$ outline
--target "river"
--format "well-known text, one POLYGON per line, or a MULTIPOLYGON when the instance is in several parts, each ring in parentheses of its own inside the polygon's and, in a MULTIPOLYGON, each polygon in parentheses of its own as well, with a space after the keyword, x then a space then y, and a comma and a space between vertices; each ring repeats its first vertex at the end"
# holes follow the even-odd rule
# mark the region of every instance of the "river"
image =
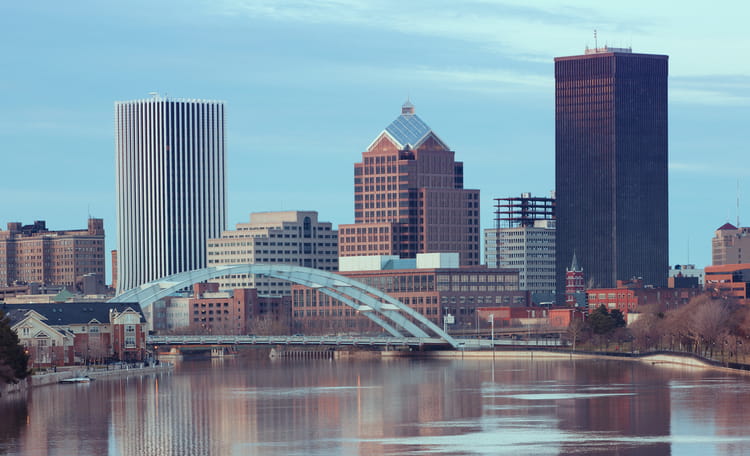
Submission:
POLYGON ((326 455, 715 455, 750 454, 750 408, 744 403, 750 396, 750 378, 723 372, 626 361, 517 359, 477 360, 276 360, 242 358, 180 362, 172 372, 117 379, 101 379, 88 384, 47 386, 32 390, 27 399, 0 400, 0 455, 326 455))

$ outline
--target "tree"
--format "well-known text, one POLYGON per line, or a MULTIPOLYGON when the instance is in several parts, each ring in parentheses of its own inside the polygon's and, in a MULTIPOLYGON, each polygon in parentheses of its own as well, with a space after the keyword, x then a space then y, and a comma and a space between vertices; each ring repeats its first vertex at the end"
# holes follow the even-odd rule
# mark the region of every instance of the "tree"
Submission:
POLYGON ((581 334, 585 329, 585 325, 583 321, 579 318, 574 315, 571 320, 568 327, 567 332, 568 339, 572 341, 572 350, 575 351, 576 349, 576 343, 578 339, 581 334))
POLYGON ((611 332, 615 327, 615 321, 607 310, 605 306, 602 305, 587 317, 587 324, 591 329, 594 334, 601 335, 611 332))
POLYGON ((17 334, 11 330, 10 319, 0 310, 0 381, 7 383, 15 383, 19 380, 26 378, 29 374, 28 365, 28 356, 23 346, 20 345, 17 334))
POLYGON ((614 309, 610 312, 610 316, 612 317, 614 323, 614 327, 617 328, 622 328, 626 327, 627 324, 624 316, 622 312, 618 309, 614 309))

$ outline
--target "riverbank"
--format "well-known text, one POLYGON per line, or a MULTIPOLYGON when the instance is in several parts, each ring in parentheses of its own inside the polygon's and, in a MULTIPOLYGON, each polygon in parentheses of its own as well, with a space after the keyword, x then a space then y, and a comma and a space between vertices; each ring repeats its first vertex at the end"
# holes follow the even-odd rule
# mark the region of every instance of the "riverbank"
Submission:
MULTIPOLYGON (((595 359, 613 359, 623 361, 635 361, 657 365, 661 364, 692 367, 725 371, 750 375, 750 366, 731 363, 723 364, 719 362, 702 358, 694 354, 670 352, 656 352, 641 354, 578 352, 544 349, 501 349, 481 351, 444 351, 422 352, 417 355, 429 358, 448 359, 595 359)), ((383 358, 395 358, 407 356, 415 356, 415 352, 406 352, 390 351, 381 353, 383 358)))
POLYGON ((125 365, 95 366, 73 366, 60 368, 55 372, 49 372, 33 375, 15 384, 0 385, 0 398, 11 397, 17 397, 27 392, 33 388, 59 383, 62 380, 79 377, 88 377, 92 379, 117 378, 170 371, 174 368, 174 364, 170 363, 161 363, 157 365, 144 366, 139 364, 133 366, 125 365))

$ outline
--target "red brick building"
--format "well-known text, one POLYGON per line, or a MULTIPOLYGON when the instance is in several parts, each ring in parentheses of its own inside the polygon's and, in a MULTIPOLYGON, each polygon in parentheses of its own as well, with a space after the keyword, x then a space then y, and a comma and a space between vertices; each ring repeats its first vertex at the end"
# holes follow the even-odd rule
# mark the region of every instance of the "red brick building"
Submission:
POLYGON ((256 332, 261 326, 265 328, 271 325, 276 332, 289 332, 290 297, 266 296, 259 296, 256 288, 240 288, 229 291, 219 291, 219 283, 199 283, 194 285, 194 297, 188 300, 189 312, 189 329, 195 333, 206 333, 226 335, 243 335, 256 332))
POLYGON ((639 307, 647 305, 657 305, 664 310, 670 310, 687 303, 690 299, 704 292, 697 288, 664 288, 644 287, 642 280, 634 279, 629 281, 618 280, 616 288, 587 289, 589 312, 593 312, 602 305, 610 311, 616 309, 620 310, 626 317, 629 312, 637 312, 639 307))
POLYGON ((354 164, 354 185, 355 224, 339 225, 339 256, 395 255, 404 258, 415 258, 417 253, 447 252, 459 252, 461 265, 478 265, 480 261, 479 246, 479 190, 464 190, 463 163, 454 161, 455 154, 414 112, 414 106, 407 101, 402 107, 402 114, 377 137, 362 155, 362 162, 354 164))
POLYGON ((98 363, 113 359, 129 361, 141 360, 145 357, 146 347, 146 323, 138 303, 76 302, 52 303, 39 304, 1 304, 0 310, 9 315, 12 327, 29 353, 31 364, 38 367, 79 363, 98 363))
POLYGON ((80 230, 48 231, 45 221, 36 221, 31 225, 24 225, 16 222, 8 223, 8 229, 0 232, 0 286, 6 287, 19 283, 38 283, 46 285, 64 285, 74 288, 78 278, 88 274, 96 274, 103 285, 105 280, 104 227, 102 219, 89 219, 87 229, 80 230))
POLYGON ((585 292, 584 275, 583 269, 579 265, 575 254, 574 253, 570 269, 566 267, 566 273, 565 277, 566 281, 565 288, 565 304, 570 307, 577 307, 579 304, 579 297, 585 292))
MULTIPOLYGON (((448 315, 453 316, 454 323, 448 325, 448 331, 468 331, 476 328, 477 319, 476 308, 499 304, 514 307, 525 307, 529 301, 529 292, 518 290, 518 271, 511 269, 488 268, 483 266, 457 267, 457 257, 454 268, 440 262, 431 264, 426 261, 417 268, 422 259, 441 254, 421 255, 416 259, 405 260, 394 258, 380 257, 383 261, 381 270, 343 270, 338 273, 383 291, 419 312, 438 326, 443 327, 443 318, 448 315)), ((314 289, 298 285, 292 285, 292 317, 296 328, 307 334, 354 333, 370 333, 383 330, 350 307, 314 289)), ((340 266, 347 269, 347 261, 342 258, 340 266)), ((374 256, 355 260, 366 261, 374 256)))

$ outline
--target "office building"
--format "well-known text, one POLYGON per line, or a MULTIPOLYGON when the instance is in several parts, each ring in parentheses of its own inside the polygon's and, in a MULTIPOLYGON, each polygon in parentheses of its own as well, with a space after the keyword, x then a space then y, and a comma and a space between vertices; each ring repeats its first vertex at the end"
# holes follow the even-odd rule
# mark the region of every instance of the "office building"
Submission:
POLYGON ((560 305, 564 299, 565 272, 575 253, 589 287, 614 288, 617 281, 640 277, 646 284, 660 287, 666 285, 668 266, 668 192, 667 161, 668 149, 667 96, 668 55, 635 54, 629 49, 603 47, 586 51, 585 55, 555 58, 556 102, 556 249, 557 295, 560 305))
POLYGON ((713 297, 725 299, 731 299, 738 303, 745 305, 750 304, 750 263, 741 263, 739 264, 731 264, 707 266, 705 269, 705 283, 704 287, 706 292, 710 293, 713 297))
POLYGON ((117 248, 117 293, 169 275, 206 266, 205 244, 208 239, 218 237, 226 224, 225 155, 225 105, 221 102, 164 98, 156 96, 151 99, 115 103, 116 179, 118 239, 117 248))
POLYGON ((480 261, 479 246, 479 190, 464 189, 463 163, 454 160, 455 154, 415 113, 414 105, 407 101, 402 107, 401 115, 382 131, 362 154, 362 161, 354 165, 354 190, 355 224, 339 225, 339 253, 340 257, 378 255, 395 255, 404 258, 415 258, 418 253, 455 252, 459 254, 461 265, 478 265, 480 261))
POLYGON ((94 281, 103 288, 105 279, 105 236, 103 220, 90 218, 86 229, 54 231, 47 229, 45 221, 36 221, 30 225, 23 225, 17 222, 8 223, 6 231, 0 231, 0 287, 35 284, 46 286, 63 286, 75 291, 77 285, 85 276, 94 281))
POLYGON ((519 197, 495 198, 495 228, 484 230, 485 240, 485 264, 489 267, 513 268, 519 271, 519 289, 531 291, 532 295, 547 296, 539 301, 549 301, 555 289, 555 197, 532 197, 530 193, 524 193, 519 197))
MULTIPOLYGON (((511 269, 489 268, 485 266, 459 266, 458 253, 440 253, 418 254, 415 260, 390 256, 340 257, 340 274, 378 289, 417 311, 441 328, 445 322, 449 331, 475 331, 478 326, 476 308, 490 305, 502 305, 514 307, 526 307, 529 302, 529 293, 518 289, 518 272, 511 269)), ((292 288, 292 316, 294 327, 305 334, 356 333, 375 333, 383 330, 356 310, 315 289, 295 284, 292 288)))
POLYGON ((716 266, 720 265, 735 264, 743 263, 750 258, 750 228, 746 227, 736 227, 730 223, 726 223, 715 231, 715 235, 712 241, 712 265, 716 266), (742 252, 744 248, 745 254, 745 260, 743 260, 742 252))
MULTIPOLYGON (((236 229, 222 232, 220 238, 209 239, 207 246, 208 266, 216 266, 248 263, 277 264, 288 264, 332 271, 338 270, 338 232, 333 230, 331 222, 319 222, 317 211, 283 211, 279 212, 263 212, 250 214, 250 223, 237 223, 236 229)), ((256 288, 260 296, 281 296, 290 294, 290 282, 267 277, 243 274, 237 274, 215 279, 222 289, 247 288, 256 288)))

